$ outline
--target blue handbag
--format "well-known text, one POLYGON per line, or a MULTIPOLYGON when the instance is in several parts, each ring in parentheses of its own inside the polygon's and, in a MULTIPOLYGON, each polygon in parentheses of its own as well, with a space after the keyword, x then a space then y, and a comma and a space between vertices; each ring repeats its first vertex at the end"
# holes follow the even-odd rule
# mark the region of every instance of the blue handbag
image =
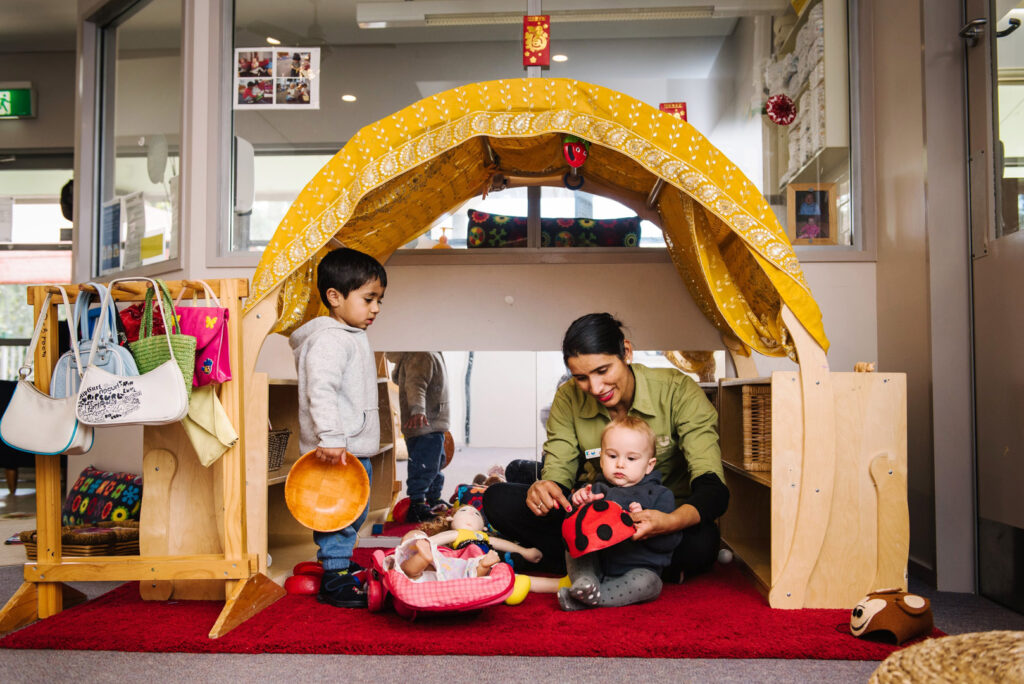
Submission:
MULTIPOLYGON (((95 327, 91 325, 94 310, 90 309, 92 294, 83 290, 79 291, 71 323, 72 329, 79 328, 79 339, 72 342, 78 349, 82 368, 94 365, 114 375, 127 376, 138 376, 139 372, 135 360, 128 349, 119 345, 116 338, 117 310, 112 298, 108 298, 106 286, 96 283, 88 283, 96 290, 100 305, 95 327), (93 333, 101 335, 95 354, 95 359, 91 358, 93 333)), ((72 352, 68 351, 59 358, 54 369, 49 392, 51 397, 60 398, 76 395, 82 380, 72 352)))

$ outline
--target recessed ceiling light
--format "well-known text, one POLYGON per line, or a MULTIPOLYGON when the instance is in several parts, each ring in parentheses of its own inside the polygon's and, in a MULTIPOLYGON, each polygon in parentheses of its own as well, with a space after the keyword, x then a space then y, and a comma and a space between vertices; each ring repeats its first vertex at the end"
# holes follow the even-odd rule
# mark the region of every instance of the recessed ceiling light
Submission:
POLYGON ((359 22, 358 24, 359 28, 364 29, 380 29, 387 28, 387 21, 370 21, 368 22, 359 22))
POLYGON ((569 59, 567 55, 561 54, 556 54, 552 56, 552 60, 556 62, 565 62, 569 59))
POLYGON ((341 96, 341 99, 346 102, 354 102, 358 99, 355 95, 349 94, 345 94, 341 96))
POLYGON ((271 45, 280 45, 281 41, 273 37, 269 36, 266 37, 266 42, 271 45))

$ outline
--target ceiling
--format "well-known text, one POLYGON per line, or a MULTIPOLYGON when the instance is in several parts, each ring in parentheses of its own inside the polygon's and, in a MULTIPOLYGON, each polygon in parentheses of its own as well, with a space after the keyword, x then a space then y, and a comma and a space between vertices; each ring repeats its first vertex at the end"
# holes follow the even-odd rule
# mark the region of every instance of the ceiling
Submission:
MULTIPOLYGON (((236 40, 241 43, 263 42, 270 35, 289 45, 334 45, 475 42, 485 40, 516 40, 522 28, 516 23, 467 26, 443 26, 360 29, 357 23, 357 4, 364 5, 363 12, 417 5, 436 13, 470 13, 485 7, 526 11, 526 0, 416 0, 404 3, 387 0, 236 0, 236 40)), ((783 13, 790 4, 785 0, 592 0, 584 3, 577 0, 545 0, 544 10, 553 14, 552 37, 569 40, 582 39, 712 36, 725 36, 732 32, 737 16, 748 14, 783 13), (562 9, 578 10, 583 7, 606 10, 624 8, 681 7, 699 10, 713 7, 714 16, 708 18, 598 21, 562 21, 557 14, 562 9)), ((74 51, 77 0, 3 0, 0 4, 0 52, 74 51)), ((147 47, 163 32, 173 35, 174 25, 180 22, 180 0, 153 0, 132 22, 138 33, 147 35, 147 47)))

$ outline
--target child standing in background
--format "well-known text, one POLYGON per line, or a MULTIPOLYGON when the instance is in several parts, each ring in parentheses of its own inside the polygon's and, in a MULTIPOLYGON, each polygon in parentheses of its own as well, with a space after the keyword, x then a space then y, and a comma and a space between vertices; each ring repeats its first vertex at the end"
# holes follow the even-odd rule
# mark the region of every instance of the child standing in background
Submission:
POLYGON ((402 352, 387 354, 395 365, 391 378, 399 388, 399 400, 402 428, 409 454, 407 488, 410 504, 406 518, 408 522, 423 522, 431 519, 439 508, 447 506, 441 497, 444 480, 441 470, 445 463, 444 436, 449 427, 448 390, 446 365, 440 352, 402 352))
MULTIPOLYGON (((380 449, 376 363, 365 332, 379 313, 387 279, 383 266, 371 256, 346 248, 329 252, 318 265, 317 284, 322 301, 331 313, 307 322, 291 334, 289 342, 295 355, 298 377, 300 444, 302 454, 315 449, 317 458, 327 463, 344 465, 348 458, 358 458, 372 480, 370 457, 380 449)), ((365 507, 360 516, 352 525, 336 532, 313 532, 318 548, 318 559, 325 568, 317 600, 339 607, 366 607, 366 595, 358 580, 352 573, 360 568, 351 565, 350 559, 356 543, 358 531, 368 514, 365 507)))

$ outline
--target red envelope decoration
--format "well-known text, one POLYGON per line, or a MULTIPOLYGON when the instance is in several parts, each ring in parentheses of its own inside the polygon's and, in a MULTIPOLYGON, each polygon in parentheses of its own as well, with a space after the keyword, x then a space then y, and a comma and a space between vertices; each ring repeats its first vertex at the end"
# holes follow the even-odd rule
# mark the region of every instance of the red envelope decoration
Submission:
POLYGON ((575 558, 615 545, 632 537, 635 532, 635 526, 629 513, 618 504, 604 499, 600 499, 585 504, 565 519, 562 525, 562 533, 571 556, 575 558))

